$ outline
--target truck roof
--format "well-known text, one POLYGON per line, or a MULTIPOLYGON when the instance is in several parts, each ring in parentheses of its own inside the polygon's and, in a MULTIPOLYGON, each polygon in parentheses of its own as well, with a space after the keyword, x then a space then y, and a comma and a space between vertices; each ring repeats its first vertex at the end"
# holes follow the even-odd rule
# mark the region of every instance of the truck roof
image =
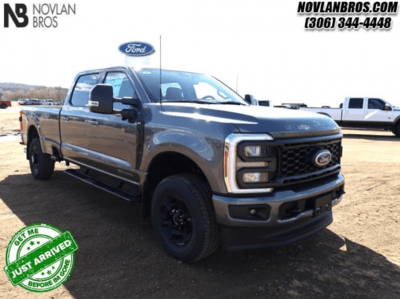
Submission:
MULTIPOLYGON (((135 70, 135 68, 136 67, 132 66, 120 65, 122 66, 117 66, 102 68, 88 70, 82 71, 77 73, 78 76, 87 74, 96 73, 104 71, 110 71, 116 69, 135 70)), ((182 70, 178 70, 168 69, 162 68, 163 71, 169 71, 180 72, 198 74, 202 74, 204 73, 188 71, 182 70)), ((150 66, 144 66, 139 68, 143 69, 159 69, 161 68, 150 66)))

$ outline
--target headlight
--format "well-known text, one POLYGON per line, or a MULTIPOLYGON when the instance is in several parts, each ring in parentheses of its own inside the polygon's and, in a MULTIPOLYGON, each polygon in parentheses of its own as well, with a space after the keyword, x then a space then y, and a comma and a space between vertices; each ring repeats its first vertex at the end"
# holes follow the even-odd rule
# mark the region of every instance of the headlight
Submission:
POLYGON ((276 170, 276 159, 275 154, 271 152, 270 144, 274 140, 269 134, 231 134, 225 139, 224 162, 224 172, 225 182, 228 192, 233 193, 263 193, 270 192, 274 189, 268 187, 269 180, 274 178, 274 174, 276 170))
POLYGON ((245 146, 244 148, 244 152, 247 157, 257 157, 261 156, 261 146, 245 146))

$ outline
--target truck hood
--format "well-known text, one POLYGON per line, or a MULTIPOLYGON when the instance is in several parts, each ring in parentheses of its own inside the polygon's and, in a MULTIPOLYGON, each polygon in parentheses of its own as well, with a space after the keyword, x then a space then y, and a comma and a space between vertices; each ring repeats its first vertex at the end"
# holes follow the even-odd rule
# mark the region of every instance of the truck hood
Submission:
POLYGON ((254 106, 222 105, 214 105, 187 103, 166 103, 162 103, 163 113, 172 116, 196 119, 219 123, 230 123, 235 125, 241 133, 267 133, 277 139, 282 138, 286 138, 327 135, 340 133, 340 129, 334 121, 329 117, 310 112, 277 108, 254 106))

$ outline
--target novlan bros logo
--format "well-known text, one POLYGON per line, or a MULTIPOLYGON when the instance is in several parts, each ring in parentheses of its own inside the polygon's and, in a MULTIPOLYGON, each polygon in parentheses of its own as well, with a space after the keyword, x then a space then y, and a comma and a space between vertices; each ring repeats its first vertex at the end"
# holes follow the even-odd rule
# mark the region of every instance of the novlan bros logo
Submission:
POLYGON ((11 17, 16 27, 21 28, 19 27, 24 27, 28 26, 29 20, 26 14, 27 14, 27 6, 24 4, 15 4, 15 12, 14 12, 9 4, 4 4, 4 27, 7 28, 9 27, 9 18, 11 17), (20 23, 19 18, 23 18, 21 22, 20 23))
POLYGON ((9 29, 10 25, 10 20, 12 20, 16 27, 19 28, 27 27, 29 23, 29 19, 32 18, 32 22, 33 28, 54 28, 58 27, 58 17, 66 15, 76 15, 76 4, 46 4, 48 3, 40 4, 32 4, 32 14, 30 17, 28 14, 28 8, 25 4, 17 3, 13 9, 10 4, 4 4, 4 27, 9 29))

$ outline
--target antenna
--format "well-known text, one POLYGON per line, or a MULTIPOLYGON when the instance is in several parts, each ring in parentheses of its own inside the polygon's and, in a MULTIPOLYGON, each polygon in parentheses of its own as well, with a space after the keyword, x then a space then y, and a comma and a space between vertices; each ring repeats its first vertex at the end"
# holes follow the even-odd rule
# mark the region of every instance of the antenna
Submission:
POLYGON ((237 73, 236 87, 236 93, 238 93, 238 78, 239 74, 237 73))
POLYGON ((161 56, 162 50, 162 38, 160 34, 160 105, 162 105, 162 54, 161 56))

